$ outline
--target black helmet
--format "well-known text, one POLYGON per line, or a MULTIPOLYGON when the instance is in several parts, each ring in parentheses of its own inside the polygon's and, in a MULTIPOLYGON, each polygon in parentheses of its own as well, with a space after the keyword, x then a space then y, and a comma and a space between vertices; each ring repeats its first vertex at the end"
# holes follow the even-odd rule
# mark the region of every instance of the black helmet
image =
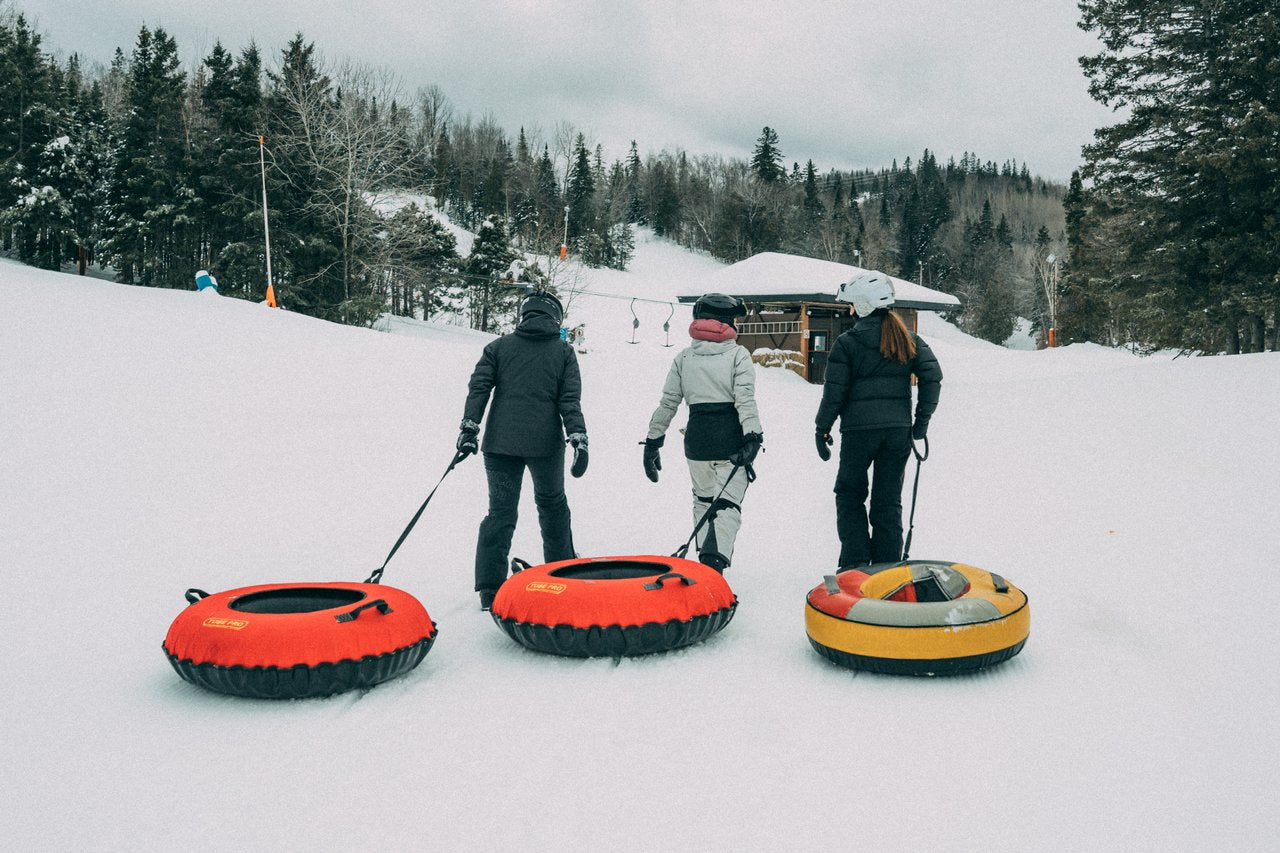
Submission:
POLYGON ((735 318, 745 316, 747 312, 744 302, 739 298, 719 293, 710 293, 702 296, 695 303, 693 309, 693 319, 713 319, 731 325, 735 318))
POLYGON ((539 291, 527 295, 520 306, 520 314, 522 319, 532 313, 541 313, 550 316, 558 326, 562 321, 563 315, 563 308, 559 300, 553 295, 544 291, 539 291))

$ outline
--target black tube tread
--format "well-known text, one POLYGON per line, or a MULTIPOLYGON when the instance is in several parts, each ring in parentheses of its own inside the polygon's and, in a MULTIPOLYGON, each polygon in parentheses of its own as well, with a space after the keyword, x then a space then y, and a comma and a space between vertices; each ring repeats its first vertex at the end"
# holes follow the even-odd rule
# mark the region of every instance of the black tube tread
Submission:
POLYGON ((413 644, 391 652, 312 666, 301 664, 290 667, 267 667, 225 666, 179 659, 165 650, 166 655, 179 676, 189 682, 217 692, 245 697, 269 699, 289 699, 323 697, 359 688, 368 688, 411 671, 425 658, 438 632, 433 630, 432 634, 413 644))
POLYGON ((736 611, 737 601, 725 608, 686 620, 672 620, 625 627, 620 625, 580 627, 564 624, 554 626, 537 623, 526 623, 493 615, 494 621, 516 642, 538 652, 571 657, 614 657, 643 655, 663 652, 704 641, 728 625, 736 611))
POLYGON ((887 674, 924 676, 960 674, 970 672, 1000 663, 1013 657, 1021 651, 1026 642, 1025 638, 1012 646, 984 654, 953 658, 935 659, 896 659, 859 655, 828 647, 810 638, 810 643, 819 654, 836 664, 848 668, 887 674))

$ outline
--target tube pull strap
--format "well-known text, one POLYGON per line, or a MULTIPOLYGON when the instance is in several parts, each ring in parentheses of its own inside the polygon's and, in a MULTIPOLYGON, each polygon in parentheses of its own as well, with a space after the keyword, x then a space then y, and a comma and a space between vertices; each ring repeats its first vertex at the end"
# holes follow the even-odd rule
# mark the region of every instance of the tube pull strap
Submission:
POLYGON ((387 565, 415 526, 425 509, 444 480, 457 464, 467 457, 467 453, 458 450, 448 467, 440 479, 414 515, 392 548, 381 566, 372 573, 364 582, 368 584, 379 584, 387 565))
POLYGON ((912 500, 909 521, 909 528, 905 538, 901 558, 902 562, 908 560, 914 528, 914 515, 918 490, 921 463, 929 457, 929 443, 926 435, 924 439, 924 454, 920 454, 912 440, 911 448, 917 462, 912 493, 912 500))
MULTIPOLYGON (((684 544, 671 555, 680 558, 684 558, 690 546, 696 539, 697 534, 702 528, 721 507, 717 504, 739 470, 744 467, 740 464, 735 464, 720 491, 712 500, 707 510, 703 515, 684 544)), ((754 471, 751 466, 747 466, 748 483, 754 481, 754 471)))

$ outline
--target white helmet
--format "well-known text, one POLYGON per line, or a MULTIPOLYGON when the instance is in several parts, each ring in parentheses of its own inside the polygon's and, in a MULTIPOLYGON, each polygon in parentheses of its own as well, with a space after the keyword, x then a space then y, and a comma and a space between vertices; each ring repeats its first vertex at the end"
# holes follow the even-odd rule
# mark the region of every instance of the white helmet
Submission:
POLYGON ((892 280, 885 274, 874 270, 861 273, 840 286, 837 296, 838 301, 851 303, 857 315, 861 317, 869 316, 875 310, 892 306, 896 300, 892 280))

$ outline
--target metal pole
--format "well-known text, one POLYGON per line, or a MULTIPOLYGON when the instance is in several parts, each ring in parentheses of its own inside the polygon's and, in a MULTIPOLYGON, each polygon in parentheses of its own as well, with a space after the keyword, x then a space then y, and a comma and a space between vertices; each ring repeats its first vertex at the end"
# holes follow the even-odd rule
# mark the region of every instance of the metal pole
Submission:
POLYGON ((564 228, 564 237, 560 252, 560 259, 564 261, 567 257, 567 236, 569 220, 570 206, 566 205, 564 208, 565 217, 564 228))
POLYGON ((1055 255, 1052 259, 1050 273, 1050 287, 1049 302, 1051 329, 1051 346, 1056 346, 1056 313, 1058 296, 1057 289, 1058 263, 1058 259, 1055 255))
POLYGON ((276 308, 276 302, 273 285, 273 278, 271 262, 270 245, 269 222, 265 173, 265 143, 264 136, 260 134, 260 159, 263 205, 264 237, 265 246, 267 281, 267 289, 266 294, 268 305, 276 308))

